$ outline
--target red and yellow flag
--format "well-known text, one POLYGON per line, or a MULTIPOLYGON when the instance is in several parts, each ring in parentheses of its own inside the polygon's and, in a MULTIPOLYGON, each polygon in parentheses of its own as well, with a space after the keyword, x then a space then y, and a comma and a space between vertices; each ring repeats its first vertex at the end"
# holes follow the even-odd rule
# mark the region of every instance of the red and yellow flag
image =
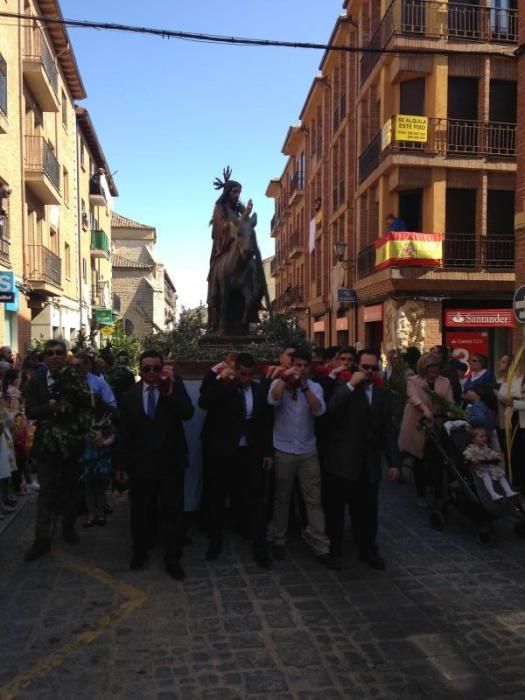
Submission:
POLYGON ((375 269, 379 270, 388 267, 415 266, 438 266, 442 264, 443 250, 443 234, 439 233, 395 232, 390 232, 375 242, 375 269))

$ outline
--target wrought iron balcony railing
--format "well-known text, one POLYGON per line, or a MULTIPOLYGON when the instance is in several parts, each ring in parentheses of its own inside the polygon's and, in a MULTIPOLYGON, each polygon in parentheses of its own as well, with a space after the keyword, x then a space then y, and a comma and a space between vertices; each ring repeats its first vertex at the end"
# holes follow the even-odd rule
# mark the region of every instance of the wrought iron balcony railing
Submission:
POLYGON ((378 132, 359 156, 359 183, 363 182, 379 165, 382 159, 390 154, 408 152, 415 154, 449 156, 458 155, 470 157, 505 158, 515 158, 517 125, 513 123, 493 122, 428 117, 426 143, 396 140, 395 135, 395 115, 392 119, 392 140, 382 149, 382 131, 378 132))
POLYGON ((61 286, 61 258, 43 245, 27 245, 27 279, 31 282, 49 282, 57 286, 61 286))
POLYGON ((44 37, 42 30, 37 27, 29 25, 25 27, 25 39, 23 53, 23 57, 32 60, 40 61, 52 87, 54 92, 58 95, 58 70, 50 50, 44 37))
POLYGON ((386 48, 394 35, 419 38, 424 37, 454 39, 465 41, 496 43, 518 43, 518 15, 516 9, 484 7, 465 3, 445 3, 438 0, 393 0, 382 17, 367 47, 369 51, 364 53, 360 65, 361 84, 365 81, 380 58, 382 49, 386 48))
POLYGON ((25 168, 32 171, 41 172, 47 175, 57 190, 59 192, 60 184, 60 167, 57 159, 49 143, 42 136, 33 136, 25 135, 25 168))
MULTIPOLYGON (((473 271, 478 270, 513 270, 515 261, 515 242, 513 236, 503 235, 478 236, 474 234, 465 234, 445 233, 443 241, 443 255, 441 269, 449 270, 460 269, 473 271)), ((359 251, 357 258, 357 275, 359 279, 365 277, 375 272, 375 246, 372 244, 359 251)))

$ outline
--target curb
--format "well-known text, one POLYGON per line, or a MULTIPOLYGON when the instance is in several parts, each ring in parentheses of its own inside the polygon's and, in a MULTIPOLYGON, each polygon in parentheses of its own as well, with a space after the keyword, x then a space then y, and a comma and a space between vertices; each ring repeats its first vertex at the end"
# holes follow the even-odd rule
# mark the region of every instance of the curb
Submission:
POLYGON ((33 501, 33 494, 29 494, 29 495, 19 498, 18 504, 16 511, 6 517, 5 520, 0 521, 0 536, 14 523, 17 518, 27 505, 29 501, 33 501))

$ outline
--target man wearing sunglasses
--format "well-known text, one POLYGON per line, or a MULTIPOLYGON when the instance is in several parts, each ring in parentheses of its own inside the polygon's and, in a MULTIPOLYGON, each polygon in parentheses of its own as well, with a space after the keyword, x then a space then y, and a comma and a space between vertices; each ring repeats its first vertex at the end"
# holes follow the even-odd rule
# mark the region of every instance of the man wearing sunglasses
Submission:
POLYGON ((194 408, 181 379, 173 375, 171 368, 165 368, 162 354, 154 349, 142 353, 139 362, 140 382, 130 391, 124 395, 121 407, 121 447, 120 460, 129 475, 130 515, 133 552, 130 567, 133 571, 144 568, 152 538, 151 534, 154 527, 153 519, 160 510, 160 533, 164 548, 164 561, 167 573, 176 580, 184 580, 185 574, 180 562, 183 542, 184 488, 185 469, 187 465, 188 453, 182 421, 192 419, 194 408))
MULTIPOLYGON (((59 409, 59 402, 51 396, 51 389, 54 383, 54 374, 66 364, 66 345, 62 340, 52 339, 45 342, 44 351, 45 372, 38 372, 30 379, 24 390, 26 418, 36 422, 36 426, 31 455, 36 462, 38 479, 40 486, 37 503, 36 516, 35 541, 24 557, 26 561, 32 561, 47 553, 51 547, 51 526, 57 497, 58 482, 60 473, 67 468, 56 455, 51 455, 42 447, 46 421, 52 419, 59 409)), ((61 494, 64 505, 62 523, 64 539, 72 545, 79 541, 74 526, 78 502, 73 493, 61 494)))
POLYGON ((385 568, 384 560, 378 555, 376 541, 378 522, 378 500, 379 484, 382 474, 382 455, 386 457, 389 465, 388 478, 393 481, 399 479, 398 457, 390 404, 386 392, 375 383, 379 367, 379 354, 371 348, 358 352, 357 369, 347 383, 339 382, 327 407, 333 419, 331 437, 326 452, 325 465, 326 531, 331 543, 331 552, 334 557, 341 557, 344 526, 345 506, 349 506, 351 516, 353 536, 357 546, 359 559, 374 568, 381 570, 385 568))

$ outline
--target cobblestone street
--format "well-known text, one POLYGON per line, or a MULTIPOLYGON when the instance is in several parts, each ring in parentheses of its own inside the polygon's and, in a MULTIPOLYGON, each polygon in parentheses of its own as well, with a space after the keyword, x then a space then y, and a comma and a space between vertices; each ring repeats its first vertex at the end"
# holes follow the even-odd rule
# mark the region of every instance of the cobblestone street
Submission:
POLYGON ((212 566, 204 561, 205 538, 198 534, 185 556, 186 583, 176 583, 163 572, 158 551, 146 571, 130 573, 126 502, 118 502, 106 528, 80 531, 81 543, 73 548, 58 542, 53 554, 33 563, 23 563, 23 554, 32 537, 34 502, 29 503, 0 538, 1 627, 0 698, 118 698, 191 699, 328 700, 344 698, 525 698, 525 544, 516 539, 508 524, 500 523, 493 548, 479 548, 471 524, 454 516, 443 534, 429 529, 427 513, 415 509, 409 485, 383 484, 380 543, 388 565, 385 574, 359 564, 349 544, 342 572, 328 572, 314 561, 302 540, 292 542, 289 559, 267 573, 251 562, 247 543, 232 536, 221 559, 212 566))

